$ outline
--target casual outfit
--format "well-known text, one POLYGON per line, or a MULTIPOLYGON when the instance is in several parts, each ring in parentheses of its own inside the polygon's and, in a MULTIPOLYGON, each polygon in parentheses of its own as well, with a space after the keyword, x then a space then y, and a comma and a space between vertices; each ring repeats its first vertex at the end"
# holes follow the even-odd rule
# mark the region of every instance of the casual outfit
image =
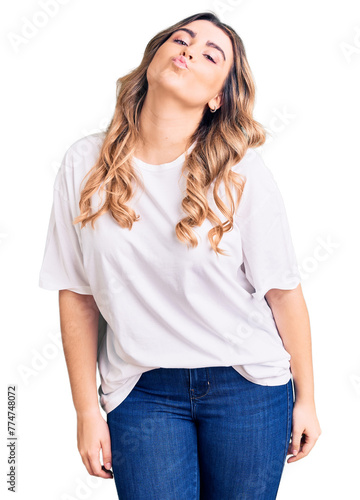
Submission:
MULTIPOLYGON (((186 445, 182 431, 194 440, 194 428, 186 430, 192 419, 193 425, 201 418, 204 443, 205 468, 216 471, 219 457, 238 451, 239 456, 231 456, 236 467, 244 460, 248 463, 265 463, 266 449, 283 459, 289 438, 292 398, 290 355, 284 347, 265 295, 270 288, 295 289, 301 280, 283 199, 272 173, 256 150, 249 148, 243 159, 231 168, 247 179, 231 232, 225 232, 218 246, 228 255, 216 255, 206 235, 213 226, 207 218, 201 226, 193 228, 198 240, 198 247, 189 248, 176 237, 175 226, 184 216, 181 205, 186 192, 186 179, 182 169, 186 155, 195 145, 173 161, 159 165, 150 165, 133 156, 132 162, 146 189, 134 186, 136 194, 127 204, 140 216, 131 229, 122 228, 108 212, 97 218, 93 229, 90 222, 81 230, 79 224, 73 225, 72 220, 79 215, 79 202, 83 179, 97 160, 104 137, 103 132, 89 135, 75 142, 66 152, 54 183, 53 202, 40 277, 39 286, 49 290, 69 289, 77 293, 93 295, 106 327, 99 343, 98 362, 101 383, 98 390, 100 405, 107 414, 113 442, 121 441, 126 424, 148 418, 148 412, 154 412, 162 430, 153 435, 165 440, 161 447, 178 451, 181 464, 189 457, 189 478, 195 471, 190 465, 194 448, 186 445), (209 382, 209 392, 201 401, 198 418, 194 414, 198 380, 209 382), (174 398, 176 411, 165 416, 174 404, 162 406, 163 397, 174 398), (218 425, 228 434, 216 442, 218 425)), ((161 491, 170 491, 176 481, 184 480, 174 462, 161 491)), ((144 477, 150 486, 165 457, 158 456, 158 461, 152 460, 144 477)), ((133 495, 121 498, 183 498, 189 500, 191 496, 142 495, 135 488, 133 495)), ((208 192, 209 205, 223 223, 227 219, 216 206, 212 193, 213 183, 208 192)), ((102 205, 106 194, 97 192, 90 201, 94 213, 102 205)), ((145 448, 141 445, 131 457, 135 467, 141 460, 145 448)), ((131 464, 126 457, 123 472, 127 478, 131 464)), ((229 207, 223 184, 219 195, 229 207)), ((197 486, 195 475, 189 482, 190 491, 197 486)), ((222 464, 223 478, 230 472, 222 464)), ((214 494, 214 498, 236 498, 214 494)))

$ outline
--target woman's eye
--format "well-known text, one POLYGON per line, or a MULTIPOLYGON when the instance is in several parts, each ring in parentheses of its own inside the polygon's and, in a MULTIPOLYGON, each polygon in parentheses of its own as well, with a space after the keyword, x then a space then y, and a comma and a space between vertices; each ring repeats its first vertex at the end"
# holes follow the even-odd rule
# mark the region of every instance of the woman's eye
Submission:
POLYGON ((215 61, 210 55, 204 54, 209 57, 212 62, 215 63, 215 61))
MULTIPOLYGON (((183 44, 187 45, 186 42, 182 41, 184 40, 178 39, 174 39, 174 42, 181 42, 181 44, 183 44)), ((216 64, 215 60, 209 55, 207 54, 204 55, 210 58, 208 59, 210 60, 214 63, 216 64)))
POLYGON ((174 42, 181 42, 185 44, 186 45, 187 45, 186 42, 182 41, 184 40, 178 39, 174 39, 174 42))

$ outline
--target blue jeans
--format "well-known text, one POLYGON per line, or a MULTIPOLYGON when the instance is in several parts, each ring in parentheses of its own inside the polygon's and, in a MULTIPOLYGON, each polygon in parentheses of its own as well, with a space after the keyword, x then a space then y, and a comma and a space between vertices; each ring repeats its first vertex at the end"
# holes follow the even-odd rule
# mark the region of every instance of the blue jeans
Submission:
POLYGON ((276 498, 286 458, 291 433, 293 402, 292 380, 281 386, 264 386, 248 381, 232 367, 220 366, 188 369, 178 368, 158 368, 143 373, 135 386, 123 402, 107 414, 111 443, 113 473, 119 500, 271 500, 276 498))

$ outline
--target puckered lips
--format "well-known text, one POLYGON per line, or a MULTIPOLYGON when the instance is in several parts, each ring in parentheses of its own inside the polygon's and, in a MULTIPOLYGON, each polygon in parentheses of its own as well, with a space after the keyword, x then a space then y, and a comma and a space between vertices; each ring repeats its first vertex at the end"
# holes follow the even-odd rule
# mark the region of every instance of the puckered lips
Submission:
POLYGON ((184 56, 176 56, 178 57, 174 57, 172 60, 176 66, 177 66, 183 69, 188 69, 186 60, 184 56))

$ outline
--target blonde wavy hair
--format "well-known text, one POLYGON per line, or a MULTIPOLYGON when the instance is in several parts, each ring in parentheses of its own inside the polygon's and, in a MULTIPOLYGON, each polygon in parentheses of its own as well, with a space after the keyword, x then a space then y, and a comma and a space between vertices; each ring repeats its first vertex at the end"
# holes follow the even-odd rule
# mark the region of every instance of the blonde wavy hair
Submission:
POLYGON ((207 105, 198 127, 188 140, 187 149, 196 142, 190 153, 186 152, 182 173, 188 173, 186 180, 186 194, 181 205, 185 215, 174 227, 178 240, 194 248, 199 244, 192 227, 201 226, 207 217, 214 227, 208 232, 208 238, 212 248, 216 253, 227 255, 218 245, 224 233, 232 230, 234 213, 239 205, 246 179, 230 169, 242 159, 249 147, 261 146, 266 141, 266 130, 252 117, 255 95, 255 87, 242 40, 231 27, 221 22, 215 14, 209 11, 190 16, 155 35, 147 44, 141 64, 125 76, 119 78, 116 83, 116 104, 114 114, 105 132, 105 137, 96 163, 84 178, 89 177, 82 191, 79 203, 80 215, 74 219, 73 224, 81 223, 81 229, 90 221, 93 228, 95 220, 108 211, 121 227, 130 229, 139 218, 133 209, 125 204, 135 195, 132 180, 138 186, 144 187, 134 168, 131 160, 140 136, 139 131, 139 117, 148 87, 146 75, 147 69, 159 47, 178 29, 196 20, 207 20, 224 31, 231 40, 234 54, 234 61, 222 90, 222 106, 213 114, 207 105), (105 190, 106 198, 101 209, 91 214, 91 198, 100 187, 100 193, 105 190), (224 224, 209 206, 207 195, 209 188, 214 181, 213 196, 216 206, 227 219, 224 224), (230 210, 219 197, 218 189, 223 180, 226 196, 230 204, 230 210), (235 204, 230 189, 230 183, 235 186, 236 196, 235 204))

